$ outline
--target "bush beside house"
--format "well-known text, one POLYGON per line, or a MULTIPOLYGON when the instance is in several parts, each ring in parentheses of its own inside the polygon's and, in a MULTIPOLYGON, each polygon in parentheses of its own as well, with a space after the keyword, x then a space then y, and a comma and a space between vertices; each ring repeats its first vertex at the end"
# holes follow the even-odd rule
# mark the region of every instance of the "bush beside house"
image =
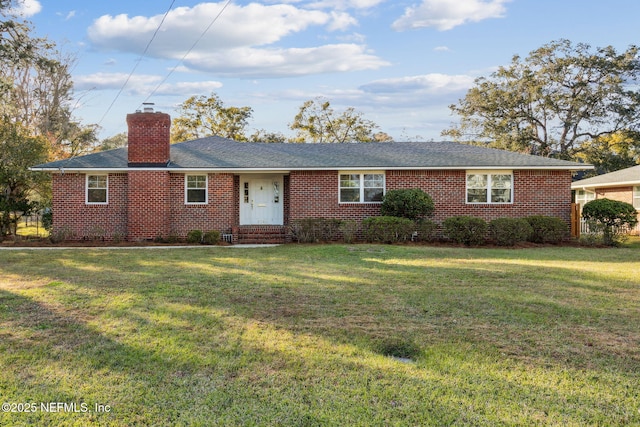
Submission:
POLYGON ((589 224, 589 228, 596 235, 601 235, 602 243, 606 245, 613 246, 621 243, 628 229, 633 227, 638 223, 637 212, 633 205, 625 202, 604 198, 590 201, 584 205, 582 215, 589 224))

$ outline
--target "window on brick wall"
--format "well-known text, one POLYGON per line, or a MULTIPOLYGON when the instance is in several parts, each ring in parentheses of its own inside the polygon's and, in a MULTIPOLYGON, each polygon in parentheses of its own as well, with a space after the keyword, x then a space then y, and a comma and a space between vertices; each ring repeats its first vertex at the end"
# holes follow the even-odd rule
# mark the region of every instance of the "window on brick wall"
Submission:
POLYGON ((186 175, 185 180, 185 204, 207 204, 207 175, 186 175))
POLYGON ((385 191, 385 176, 383 172, 375 173, 340 173, 339 177, 339 198, 341 203, 373 203, 382 202, 385 191))
POLYGON ((634 186, 633 189, 633 205, 636 209, 640 209, 640 186, 634 186))
POLYGON ((108 175, 87 175, 86 180, 86 204, 104 204, 108 203, 108 175))
POLYGON ((495 172, 479 171, 467 171, 466 185, 467 203, 474 204, 503 204, 512 203, 513 199, 513 176, 511 171, 499 171, 495 172))

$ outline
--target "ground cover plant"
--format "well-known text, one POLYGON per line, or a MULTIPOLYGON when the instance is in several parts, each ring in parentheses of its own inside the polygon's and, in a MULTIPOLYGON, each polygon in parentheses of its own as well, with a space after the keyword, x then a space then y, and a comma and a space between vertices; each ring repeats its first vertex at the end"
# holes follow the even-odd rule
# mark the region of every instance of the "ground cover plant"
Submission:
POLYGON ((287 245, 255 249, 213 247, 138 249, 13 250, 0 252, 0 389, 3 406, 0 425, 129 425, 280 425, 285 426, 366 425, 640 425, 640 299, 638 247, 607 249, 556 247, 519 249, 368 245, 287 245))

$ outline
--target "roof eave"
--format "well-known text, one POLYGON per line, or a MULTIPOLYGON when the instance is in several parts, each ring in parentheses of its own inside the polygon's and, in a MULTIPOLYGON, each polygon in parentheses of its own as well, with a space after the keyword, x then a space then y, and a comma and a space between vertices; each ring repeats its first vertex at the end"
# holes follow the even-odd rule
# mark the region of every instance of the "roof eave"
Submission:
POLYGON ((218 173, 222 172, 229 173, 236 172, 240 173, 255 172, 277 172, 304 171, 308 170, 315 171, 340 170, 366 171, 367 170, 400 170, 565 170, 572 171, 593 169, 592 165, 549 166, 515 165, 481 165, 439 166, 392 166, 394 165, 362 166, 337 165, 329 167, 276 167, 254 168, 228 167, 217 168, 213 167, 139 167, 135 168, 123 167, 98 167, 92 168, 88 167, 84 168, 72 167, 33 167, 29 169, 32 171, 55 172, 64 173, 78 173, 97 172, 124 173, 132 171, 165 171, 177 173, 194 172, 206 172, 218 173))
POLYGON ((572 183, 571 188, 576 189, 582 190, 600 188, 607 188, 622 187, 635 186, 640 185, 640 180, 634 180, 630 181, 624 181, 605 183, 586 184, 582 184, 578 181, 572 183))

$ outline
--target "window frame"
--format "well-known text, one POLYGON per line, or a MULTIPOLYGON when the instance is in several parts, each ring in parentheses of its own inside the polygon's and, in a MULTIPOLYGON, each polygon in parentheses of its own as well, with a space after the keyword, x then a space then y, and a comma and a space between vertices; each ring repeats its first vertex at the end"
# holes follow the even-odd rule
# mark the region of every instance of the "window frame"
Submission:
POLYGON ((184 201, 185 205, 208 205, 208 174, 185 174, 184 183, 184 201), (189 201, 189 190, 204 190, 204 201, 189 201), (204 188, 200 187, 189 187, 189 177, 204 177, 204 188))
POLYGON ((88 205, 107 205, 109 201, 109 178, 108 174, 86 174, 85 181, 85 203, 88 205), (105 195, 104 197, 104 201, 90 201, 89 195, 91 190, 104 190, 105 195), (92 177, 97 177, 104 178, 104 187, 90 187, 90 182, 92 177))
POLYGON ((375 201, 365 201, 365 194, 367 189, 382 189, 382 199, 386 193, 386 175, 385 171, 339 171, 338 176, 338 198, 339 204, 381 204, 383 200, 375 201), (365 175, 379 175, 382 179, 382 187, 365 187, 365 175), (358 201, 342 201, 342 190, 349 189, 354 189, 358 188, 358 201), (342 187, 342 177, 346 175, 358 175, 358 187, 342 187))
POLYGON ((597 196, 595 191, 592 191, 584 189, 576 189, 575 192, 574 201, 579 205, 581 209, 587 203, 591 201, 596 200, 597 196))
POLYGON ((465 176, 465 203, 469 205, 508 205, 514 203, 514 176, 512 170, 467 170, 465 176), (494 188, 494 179, 493 177, 499 175, 507 175, 510 177, 508 189, 509 189, 510 193, 509 201, 504 202, 498 201, 494 201, 493 198, 492 190, 500 190, 500 188, 494 188), (469 175, 481 175, 486 176, 486 184, 482 187, 475 188, 469 186, 469 175), (470 201, 469 194, 469 190, 480 190, 483 189, 486 191, 486 201, 480 201, 478 202, 470 201))
POLYGON ((640 185, 636 185, 638 186, 633 186, 632 191, 632 204, 636 209, 640 211, 640 185))

